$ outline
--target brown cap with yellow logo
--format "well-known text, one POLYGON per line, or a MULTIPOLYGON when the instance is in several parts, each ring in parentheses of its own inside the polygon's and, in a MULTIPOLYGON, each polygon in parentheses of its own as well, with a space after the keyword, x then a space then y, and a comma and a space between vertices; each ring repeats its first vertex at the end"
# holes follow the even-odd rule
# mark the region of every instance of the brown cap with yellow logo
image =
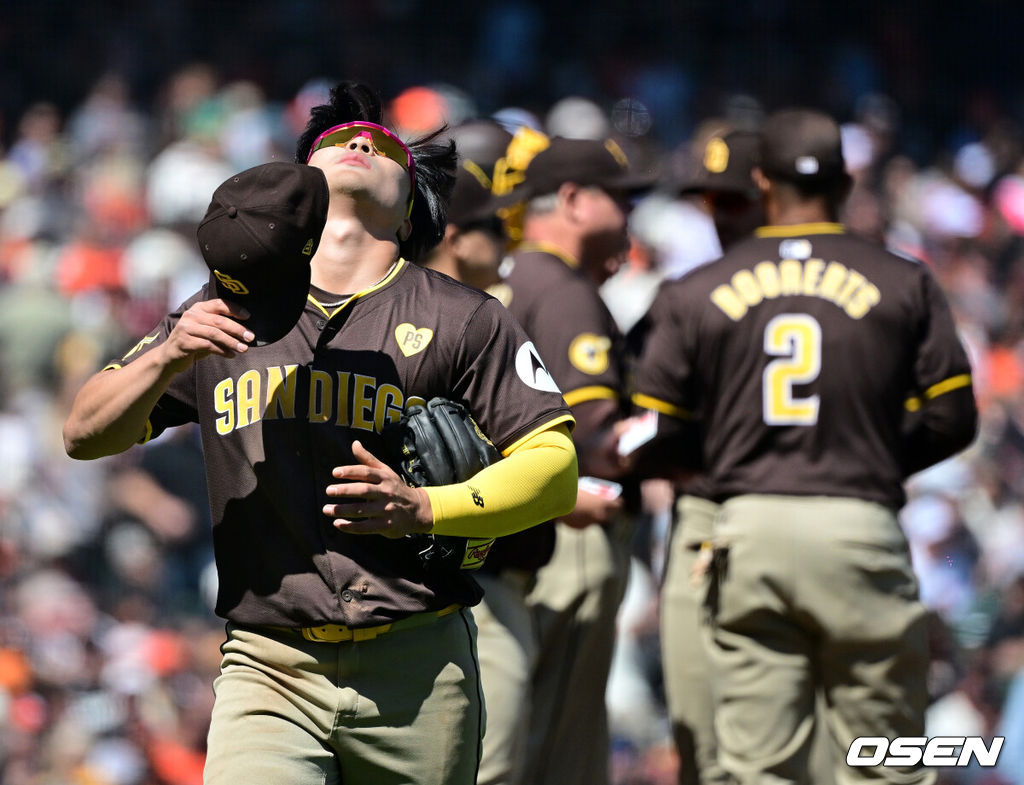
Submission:
POLYGON ((676 192, 682 194, 710 191, 743 193, 757 191, 751 175, 752 169, 759 164, 760 135, 750 131, 732 130, 726 133, 710 136, 699 155, 699 160, 689 162, 677 183, 676 192))
POLYGON ((310 261, 317 249, 326 220, 329 198, 326 178, 320 169, 302 164, 283 162, 272 162, 248 169, 229 178, 216 189, 206 214, 196 231, 200 249, 212 274, 211 281, 219 297, 246 308, 251 315, 244 323, 256 336, 255 344, 262 345, 281 339, 296 324, 305 306, 310 284, 310 261))

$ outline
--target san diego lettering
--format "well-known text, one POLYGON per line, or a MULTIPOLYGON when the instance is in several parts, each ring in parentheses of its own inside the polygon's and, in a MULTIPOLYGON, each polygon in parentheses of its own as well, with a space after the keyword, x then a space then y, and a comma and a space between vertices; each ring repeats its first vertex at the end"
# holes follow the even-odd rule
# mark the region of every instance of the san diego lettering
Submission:
POLYGON ((304 366, 301 373, 308 375, 307 394, 302 401, 298 401, 299 365, 285 365, 247 371, 236 378, 226 378, 217 383, 213 390, 214 408, 218 416, 215 423, 217 433, 223 435, 261 420, 305 418, 312 423, 326 423, 381 433, 386 422, 395 422, 400 418, 406 404, 403 392, 391 383, 379 383, 376 377, 347 371, 330 372, 304 366))

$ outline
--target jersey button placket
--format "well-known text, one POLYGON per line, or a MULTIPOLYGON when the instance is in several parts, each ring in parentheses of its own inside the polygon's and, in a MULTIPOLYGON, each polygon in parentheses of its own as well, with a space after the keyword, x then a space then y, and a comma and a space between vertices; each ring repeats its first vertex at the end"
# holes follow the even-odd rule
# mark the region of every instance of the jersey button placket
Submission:
POLYGON ((344 602, 351 602, 354 598, 353 592, 348 589, 344 589, 341 594, 341 597, 344 602))

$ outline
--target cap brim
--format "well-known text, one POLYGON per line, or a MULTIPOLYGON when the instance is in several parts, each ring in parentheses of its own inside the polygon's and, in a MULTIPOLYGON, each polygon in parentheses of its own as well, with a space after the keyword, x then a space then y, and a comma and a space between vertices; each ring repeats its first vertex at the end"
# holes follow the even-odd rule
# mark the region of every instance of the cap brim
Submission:
POLYGON ((224 286, 215 276, 211 275, 210 284, 217 297, 246 309, 251 316, 241 322, 255 334, 254 345, 261 346, 275 342, 286 336, 299 321, 307 303, 310 285, 310 271, 307 263, 304 276, 301 270, 259 287, 243 295, 224 286))

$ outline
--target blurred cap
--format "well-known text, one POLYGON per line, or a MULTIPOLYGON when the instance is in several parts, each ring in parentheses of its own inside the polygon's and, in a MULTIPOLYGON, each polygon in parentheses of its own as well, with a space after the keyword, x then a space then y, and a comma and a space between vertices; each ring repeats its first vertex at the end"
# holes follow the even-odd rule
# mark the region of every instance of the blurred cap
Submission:
POLYGON ((705 144, 699 160, 694 160, 684 163, 684 170, 679 177, 675 189, 677 193, 682 194, 706 191, 739 192, 746 193, 757 189, 751 175, 752 170, 759 162, 760 136, 752 131, 733 130, 723 134, 711 136, 705 144))
POLYGON ((456 143, 459 161, 455 185, 449 203, 448 222, 460 228, 493 218, 499 206, 492 194, 494 168, 497 161, 503 157, 513 137, 509 132, 495 121, 487 119, 475 119, 456 127, 449 132, 456 143))
POLYGON ((762 129, 760 152, 760 169, 770 178, 783 180, 801 185, 821 186, 836 183, 847 178, 843 155, 840 128, 833 118, 823 113, 807 109, 789 109, 779 111, 769 116, 762 129))
POLYGON ((625 154, 619 145, 613 140, 568 139, 563 137, 553 137, 546 148, 537 153, 526 168, 523 182, 511 192, 510 197, 522 201, 557 191, 563 183, 572 182, 582 186, 594 186, 611 190, 641 191, 653 186, 657 178, 654 172, 640 171, 631 167, 625 154))
POLYGON ((470 160, 490 175, 496 162, 505 155, 509 144, 513 138, 512 134, 495 120, 485 118, 471 120, 450 129, 449 135, 456 143, 456 148, 460 161, 470 160))
POLYGON ((571 138, 593 139, 600 140, 606 138, 612 131, 611 123, 608 116, 600 106, 592 100, 578 96, 568 96, 557 101, 545 115, 544 125, 550 135, 571 138))
POLYGON ((317 249, 326 220, 329 198, 326 179, 321 169, 297 163, 273 162, 248 169, 229 178, 216 189, 206 214, 197 230, 198 241, 218 296, 246 308, 251 316, 244 323, 256 336, 256 345, 263 345, 280 339, 296 324, 305 306, 310 284, 310 261, 317 249))

